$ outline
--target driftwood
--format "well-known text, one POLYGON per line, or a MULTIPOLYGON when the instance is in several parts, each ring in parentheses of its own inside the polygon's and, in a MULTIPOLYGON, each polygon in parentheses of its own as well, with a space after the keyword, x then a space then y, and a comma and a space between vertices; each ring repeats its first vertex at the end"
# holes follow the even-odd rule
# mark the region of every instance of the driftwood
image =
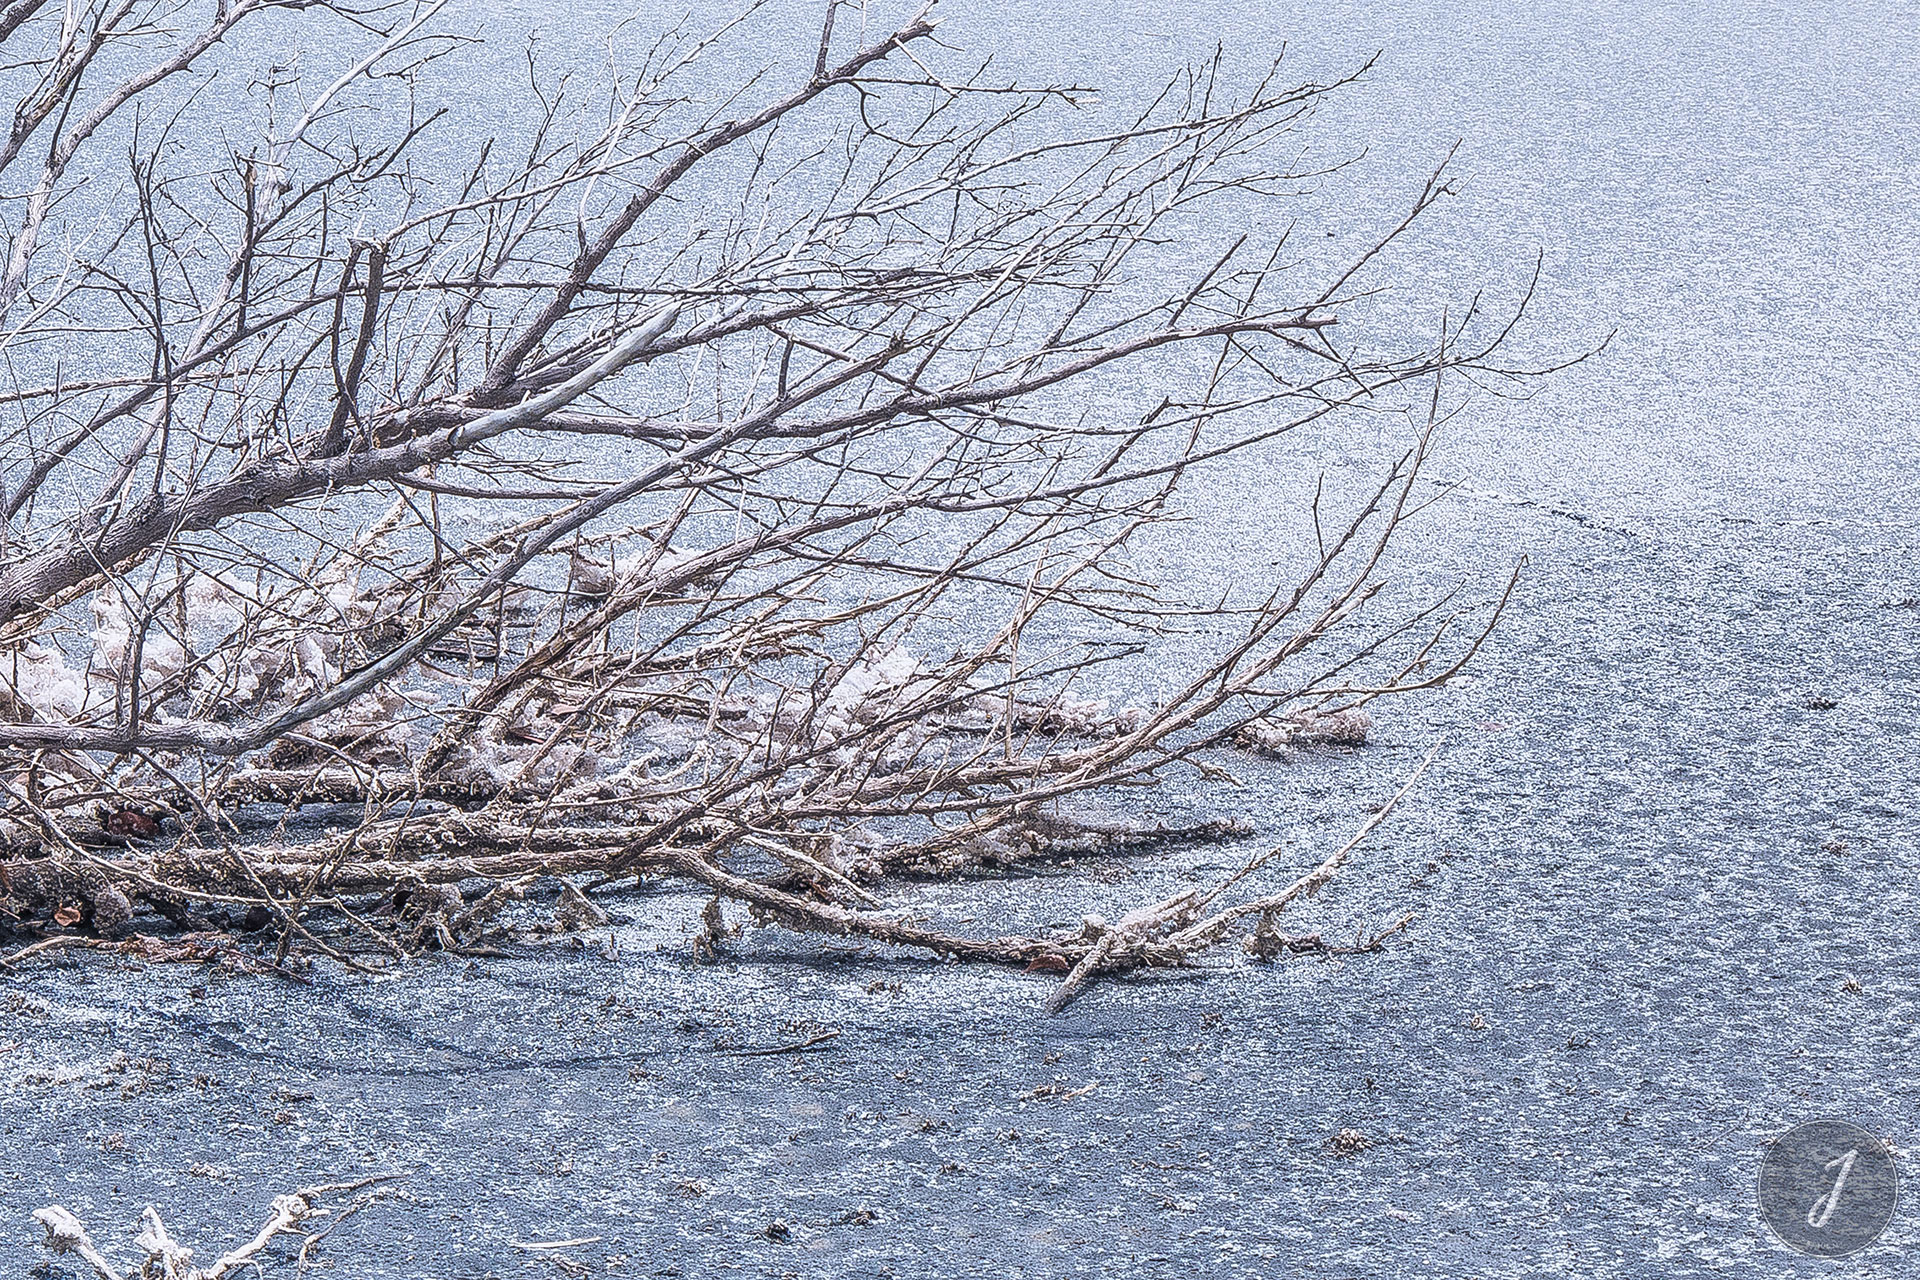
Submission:
POLYGON ((259 1255, 280 1235, 301 1235, 300 1257, 303 1264, 310 1249, 344 1219, 368 1205, 372 1198, 363 1198, 337 1210, 323 1203, 325 1198, 389 1182, 399 1175, 383 1175, 355 1181, 308 1186, 274 1198, 269 1215, 250 1240, 201 1267, 193 1266, 193 1251, 174 1240, 154 1205, 146 1206, 135 1242, 145 1255, 136 1266, 124 1270, 116 1266, 96 1247, 83 1223, 65 1207, 49 1206, 35 1211, 33 1217, 44 1227, 44 1246, 55 1255, 75 1254, 91 1268, 98 1280, 133 1280, 134 1276, 156 1280, 219 1280, 248 1268, 257 1269, 259 1255), (319 1218, 331 1216, 334 1222, 325 1231, 309 1232, 302 1229, 319 1218))
POLYGON ((690 881, 779 924, 1066 973, 1061 1002, 1103 971, 1184 961, 1233 934, 1283 909, 1239 878, 1055 938, 973 938, 890 911, 891 881, 1246 837, 1229 819, 1167 828, 1075 816, 1187 769, 1225 783, 1244 756, 1356 747, 1379 700, 1440 687, 1473 656, 1513 589, 1380 615, 1386 561, 1457 385, 1522 378, 1499 353, 1528 302, 1437 310, 1431 341, 1375 328, 1372 298, 1392 288, 1389 250, 1454 190, 1445 164, 1363 243, 1302 253, 1232 211, 1292 193, 1313 110, 1352 81, 1289 83, 1278 68, 1190 67, 1115 129, 1083 131, 1080 87, 1007 85, 958 65, 926 11, 873 39, 824 24, 811 66, 708 93, 712 52, 747 27, 670 32, 645 56, 607 69, 614 115, 558 91, 461 172, 416 182, 413 153, 436 126, 407 96, 466 43, 452 10, 239 1, 214 7, 10 6, 0 91, 16 108, 0 176, 18 211, 0 284, 9 366, 0 457, 0 931, 20 937, 12 964, 88 939, 238 936, 270 972, 314 954, 356 965, 490 944, 531 884, 565 878, 560 928, 598 928, 592 894, 643 875, 690 881), (1182 518, 1182 487, 1293 431, 1332 432, 1395 412, 1409 425, 1370 483, 1304 498, 1272 564, 1211 599, 1144 579, 1127 557, 1148 530, 1182 518), (326 86, 277 79, 257 136, 229 132, 273 24, 362 54, 326 86), (1221 637, 1203 657, 1155 669, 1151 699, 1111 700, 1163 635, 1200 626, 1221 637), (221 130, 231 167, 195 168, 169 139, 221 130), (122 135, 163 85, 181 108, 128 152, 122 135), (1154 395, 1121 418, 1087 409, 1143 385, 1154 395), (1233 226, 1193 269, 1211 208, 1233 226), (127 192, 102 212, 79 190, 127 192))

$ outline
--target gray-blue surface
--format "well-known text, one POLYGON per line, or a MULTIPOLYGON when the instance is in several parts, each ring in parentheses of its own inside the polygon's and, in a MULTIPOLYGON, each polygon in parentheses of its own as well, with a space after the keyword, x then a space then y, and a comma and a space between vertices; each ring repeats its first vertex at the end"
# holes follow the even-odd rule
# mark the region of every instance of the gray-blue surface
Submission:
MULTIPOLYGON (((1341 928, 1417 906, 1420 920, 1383 956, 1155 977, 1101 986, 1057 1020, 1040 1017, 1041 978, 836 952, 817 940, 754 932, 728 964, 693 966, 684 945, 697 899, 638 900, 618 958, 564 951, 538 961, 429 963, 380 983, 324 972, 312 990, 97 961, 8 980, 0 1023, 0 1268, 23 1273, 35 1256, 31 1208, 63 1202, 111 1242, 153 1200, 184 1239, 231 1244, 274 1192, 310 1178, 407 1168, 409 1196, 350 1220, 323 1252, 348 1276, 562 1275, 556 1253, 602 1274, 1596 1276, 1908 1274, 1920 1234, 1913 1196, 1876 1247, 1836 1267, 1787 1254, 1757 1221, 1752 1188, 1765 1142, 1801 1118, 1853 1118, 1907 1151, 1920 1131, 1916 1023, 1920 518, 1920 10, 1913 5, 1467 4, 1271 6, 1211 0, 1197 5, 953 6, 946 37, 1030 75, 1135 88, 1217 39, 1254 51, 1287 40, 1304 68, 1332 69, 1378 47, 1380 70, 1316 127, 1372 148, 1329 223, 1344 236, 1387 220, 1455 136, 1471 185, 1402 260, 1403 277, 1448 290, 1511 281, 1545 251, 1545 284, 1529 344, 1551 352, 1618 330, 1607 352, 1521 403, 1486 402, 1453 424, 1434 475, 1457 483, 1402 553, 1406 598, 1531 557, 1520 600, 1467 682, 1384 710, 1374 747, 1262 772, 1241 791, 1187 799, 1246 816, 1308 857, 1341 839, 1443 733, 1441 762, 1314 917, 1341 928), (743 1059, 715 1049, 790 1043, 821 1027, 842 1031, 818 1053, 743 1059), (1327 1145, 1345 1127, 1376 1140, 1351 1157, 1327 1145), (597 1243, 543 1252, 512 1243, 596 1236, 597 1243)), ((1228 855, 1203 851, 1020 882, 1009 912, 1042 922, 1142 903, 1228 855)), ((1195 497, 1210 533, 1194 572, 1267 552, 1263 474, 1243 470, 1195 497)), ((1277 458, 1361 473, 1377 440, 1293 441, 1277 458)), ((1005 885, 909 889, 946 911, 990 902, 1005 885)))

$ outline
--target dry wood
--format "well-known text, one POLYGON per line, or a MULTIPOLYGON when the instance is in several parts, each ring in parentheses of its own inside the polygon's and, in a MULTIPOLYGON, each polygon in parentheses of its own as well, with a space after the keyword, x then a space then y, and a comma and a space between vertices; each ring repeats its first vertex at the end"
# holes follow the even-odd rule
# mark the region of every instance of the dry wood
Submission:
POLYGON ((611 62, 589 98, 531 76, 532 111, 459 172, 420 183, 413 156, 439 123, 410 97, 465 45, 455 7, 159 3, 7 8, 13 131, 0 141, 0 190, 18 210, 0 289, 0 410, 0 929, 27 939, 5 962, 182 929, 175 951, 248 952, 221 930, 258 932, 262 970, 292 974, 312 954, 352 964, 509 938, 538 878, 569 877, 553 928, 605 928, 591 894, 644 875, 693 883, 781 925, 1064 973, 1056 1007, 1109 970, 1184 962, 1324 885, 1352 847, 1278 893, 1229 900, 1261 868, 1063 937, 977 937, 906 917, 889 880, 1246 836, 1227 820, 1169 828, 1075 815, 1186 770, 1228 781, 1236 752, 1352 748, 1377 700, 1441 686, 1474 654, 1512 592, 1380 614, 1389 558, 1456 386, 1523 378, 1499 354, 1526 304, 1446 310, 1433 340, 1408 340, 1373 301, 1392 287, 1388 250, 1454 191, 1446 164, 1364 243, 1307 254, 1245 211, 1279 207, 1340 160, 1301 161, 1311 115, 1352 81, 1288 83, 1277 64, 1239 75, 1223 57, 1178 73, 1130 119, 1089 130, 1078 86, 1022 87, 965 70, 926 12, 877 35, 825 17, 799 68, 715 88, 720 47, 755 37, 755 13, 611 62), (1262 445, 1401 413, 1408 426, 1372 484, 1304 502, 1269 575, 1244 574, 1217 598, 1147 580, 1128 557, 1176 520, 1195 476, 1282 465, 1262 445), (315 86, 254 65, 271 27, 341 42, 345 71, 315 86), (1149 650, 1190 629, 1214 638, 1204 657, 1160 666, 1151 702, 1115 705, 1149 650), (236 135, 237 103, 260 71, 272 81, 266 124, 236 135), (206 173, 175 142, 220 134, 233 164, 206 173), (159 98, 182 105, 130 149, 121 134, 159 98), (1152 398, 1118 417, 1108 406, 1141 385, 1152 398))
MULTIPOLYGON (((83 1223, 63 1206, 47 1206, 32 1214, 45 1230, 43 1245, 56 1255, 78 1254, 101 1280, 129 1280, 135 1276, 167 1280, 220 1280, 244 1268, 258 1268, 258 1257, 276 1237, 297 1232, 308 1221, 334 1212, 322 1202, 326 1197, 389 1182, 400 1175, 380 1175, 353 1181, 309 1186, 275 1197, 266 1220, 247 1242, 225 1253, 204 1267, 192 1266, 193 1250, 180 1245, 170 1234, 155 1206, 149 1205, 143 1211, 141 1229, 134 1241, 145 1255, 140 1264, 126 1272, 116 1267, 95 1247, 83 1223)), ((302 1257, 316 1240, 326 1232, 303 1239, 302 1257)), ((354 1205, 344 1212, 356 1212, 361 1205, 354 1205)))

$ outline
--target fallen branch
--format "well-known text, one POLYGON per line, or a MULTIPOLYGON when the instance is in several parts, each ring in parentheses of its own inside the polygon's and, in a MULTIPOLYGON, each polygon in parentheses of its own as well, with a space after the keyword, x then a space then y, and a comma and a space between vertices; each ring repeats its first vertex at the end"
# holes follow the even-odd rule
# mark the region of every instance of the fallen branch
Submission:
POLYGON ((50 1206, 34 1212, 33 1216, 45 1229, 44 1245, 58 1256, 74 1252, 90 1265, 101 1280, 123 1280, 122 1274, 97 1250, 83 1224, 63 1206, 50 1206))
POLYGON ((741 1057, 751 1057, 774 1056, 816 1050, 834 1040, 842 1034, 838 1028, 817 1033, 802 1041, 792 1044, 766 1048, 742 1050, 728 1050, 726 1056, 741 1057))
MULTIPOLYGON (((1000 84, 960 70, 925 12, 856 37, 825 22, 797 80, 736 72, 726 25, 647 66, 611 122, 561 94, 475 157, 416 158, 441 126, 420 104, 440 60, 468 56, 450 7, 233 0, 197 29, 107 19, 76 45, 65 10, 20 0, 2 22, 21 82, 0 164, 30 164, 0 286, 13 377, 1 391, 0 735, 0 933, 121 938, 171 930, 237 964, 211 932, 272 933, 273 972, 313 956, 472 954, 524 923, 507 905, 538 878, 566 878, 555 927, 607 928, 594 892, 644 875, 700 885, 778 924, 1063 974, 1056 1008, 1108 971, 1183 962, 1325 881, 1234 905, 1235 879, 1058 937, 964 937, 907 917, 887 882, 1242 837, 1237 822, 1160 827, 1075 813, 1178 777, 1230 783, 1230 753, 1364 746, 1377 702, 1443 686, 1477 651, 1514 591, 1379 616, 1391 546, 1423 506, 1419 486, 1451 389, 1527 379, 1501 352, 1533 296, 1439 312, 1438 337, 1408 336, 1387 250, 1455 190, 1444 162, 1374 234, 1302 253, 1215 213, 1300 190, 1301 129, 1349 81, 1292 83, 1275 68, 1235 83, 1227 56, 1176 72, 1120 126, 1088 129, 1077 89, 1000 84), (1260 520, 1284 553, 1216 599, 1141 575, 1138 548, 1186 516, 1184 489, 1298 432, 1328 435, 1402 411, 1427 422, 1373 462, 1369 479, 1260 520), (243 16, 262 41, 334 15, 342 73, 294 111, 292 135, 233 133, 252 88, 201 55, 243 16), (131 130, 154 91, 180 107, 164 130, 131 130), (663 208, 692 217, 688 237, 658 235, 663 208), (1217 637, 1209 648, 1160 643, 1182 629, 1217 637), (124 192, 103 224, 87 191, 124 192), (1149 683, 1151 706, 1101 695, 1149 683), (137 317, 102 345, 101 315, 137 317), (1148 385, 1161 403, 1118 403, 1148 385)), ((49 941, 0 963, 87 944, 49 941)))
POLYGON ((62 935, 43 939, 28 945, 9 955, 0 959, 0 968, 15 969, 18 963, 35 955, 71 948, 100 949, 114 949, 118 944, 110 940, 76 935, 62 935))
POLYGON ((248 1242, 220 1256, 205 1268, 191 1267, 193 1252, 173 1239, 156 1208, 150 1204, 143 1210, 141 1230, 134 1241, 146 1255, 130 1273, 119 1270, 94 1246, 85 1227, 73 1213, 58 1205, 35 1210, 33 1217, 45 1228, 44 1246, 57 1255, 76 1253, 92 1268, 99 1280, 130 1280, 134 1276, 168 1280, 220 1280, 241 1267, 258 1265, 256 1258, 279 1235, 292 1233, 309 1220, 333 1212, 319 1202, 327 1195, 356 1190, 398 1179, 400 1174, 383 1174, 354 1181, 308 1186, 274 1198, 269 1216, 248 1242))
MULTIPOLYGON (((1257 914, 1269 930, 1274 918, 1292 902, 1316 893, 1330 881, 1356 848, 1379 826, 1431 766, 1443 744, 1436 744, 1398 790, 1365 821, 1355 835, 1310 871, 1279 892, 1239 903, 1195 924, 1195 917, 1281 852, 1277 846, 1255 857, 1210 890, 1193 889, 1132 913, 1111 928, 1091 917, 1081 933, 1095 939, 1052 995, 1046 1006, 1049 1014, 1060 1012, 1097 974, 1151 964, 1181 963, 1221 943, 1236 922, 1257 914)), ((1384 939, 1404 928, 1413 916, 1409 913, 1364 945, 1346 950, 1350 953, 1377 950, 1384 939)))

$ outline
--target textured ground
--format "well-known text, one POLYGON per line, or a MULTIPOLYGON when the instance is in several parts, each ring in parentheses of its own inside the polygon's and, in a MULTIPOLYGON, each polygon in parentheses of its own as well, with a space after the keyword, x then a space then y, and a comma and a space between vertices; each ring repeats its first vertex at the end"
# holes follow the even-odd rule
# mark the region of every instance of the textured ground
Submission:
MULTIPOLYGON (((1313 1275, 1776 1274, 1785 1260, 1755 1220, 1751 1188, 1763 1142, 1802 1117, 1848 1115, 1908 1145, 1915 1117, 1914 754, 1904 715, 1913 680, 1875 667, 1888 627, 1913 628, 1911 612, 1873 607, 1897 584, 1841 575, 1876 562, 1809 536, 1767 576, 1712 572, 1684 609, 1657 607, 1645 535, 1627 539, 1520 511, 1507 531, 1541 522, 1531 604, 1472 687, 1432 705, 1433 722, 1389 724, 1375 748, 1278 770, 1234 799, 1307 857, 1363 811, 1356 775, 1378 796, 1444 725, 1454 732, 1436 776, 1323 908, 1327 922, 1375 921, 1403 904, 1423 911, 1403 943, 1381 957, 1145 978, 1101 987, 1057 1020, 1040 1017, 1041 979, 834 950, 769 932, 749 934, 737 963, 692 965, 685 940, 697 899, 634 898, 613 959, 598 947, 513 962, 434 963, 377 983, 322 972, 313 988, 92 960, 10 983, 0 1042, 4 1257, 29 1258, 27 1209, 57 1200, 97 1224, 130 1223, 146 1199, 160 1203, 186 1238, 227 1239, 278 1188, 337 1175, 406 1169, 408 1201, 373 1209, 341 1231, 333 1257, 356 1276, 556 1275, 557 1262, 508 1242, 603 1236, 562 1256, 631 1273, 962 1274, 990 1265, 1026 1275, 1293 1272, 1313 1275), (1549 621, 1586 674, 1547 685, 1521 679, 1549 621), (1776 667, 1725 658, 1733 633, 1782 643, 1776 667), (790 1045, 828 1028, 841 1034, 808 1054, 739 1058, 727 1050, 790 1045), (1812 628, 1802 572, 1828 583, 1827 627, 1812 628), (1327 1142, 1346 1127, 1378 1144, 1343 1158, 1327 1142), (1578 626, 1569 616, 1592 593, 1615 608, 1578 626), (1834 711, 1803 710, 1807 689, 1839 695, 1834 711), (1050 1084, 1085 1094, 1021 1099, 1050 1084)), ((1043 922, 1147 900, 1224 853, 1134 863, 1068 870, 1015 886, 1014 913, 1043 922)), ((1858 1273, 1893 1275, 1920 1235, 1905 1212, 1858 1273)), ((1692 549, 1706 564, 1768 562, 1741 525, 1728 543, 1692 549)), ((952 910, 989 886, 925 891, 952 910)))

